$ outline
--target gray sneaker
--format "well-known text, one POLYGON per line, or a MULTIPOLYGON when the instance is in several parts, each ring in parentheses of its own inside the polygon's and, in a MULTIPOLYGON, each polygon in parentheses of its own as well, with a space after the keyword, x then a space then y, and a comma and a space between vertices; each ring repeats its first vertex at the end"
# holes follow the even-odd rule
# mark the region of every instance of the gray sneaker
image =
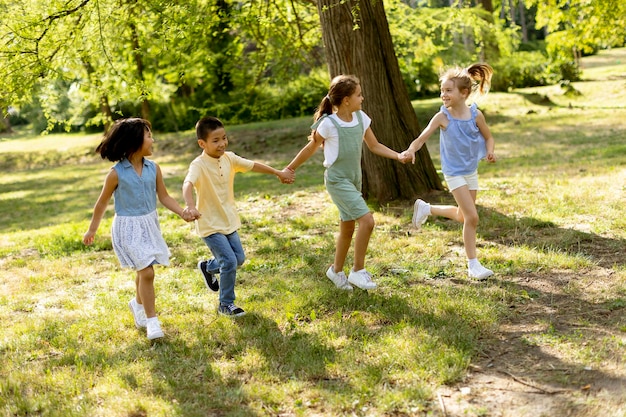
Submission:
POLYGON ((331 265, 326 272, 326 276, 334 283, 336 287, 343 290, 352 291, 353 289, 345 275, 346 274, 342 271, 338 273, 335 273, 333 265, 331 265))
POLYGON ((245 315, 245 311, 242 309, 231 303, 232 304, 224 305, 220 304, 218 308, 218 313, 225 316, 233 317, 237 317, 245 315))
POLYGON ((206 266, 208 261, 200 261, 197 265, 199 270, 202 272, 203 276, 204 282, 207 288, 215 292, 219 291, 219 281, 215 275, 207 271, 206 266))

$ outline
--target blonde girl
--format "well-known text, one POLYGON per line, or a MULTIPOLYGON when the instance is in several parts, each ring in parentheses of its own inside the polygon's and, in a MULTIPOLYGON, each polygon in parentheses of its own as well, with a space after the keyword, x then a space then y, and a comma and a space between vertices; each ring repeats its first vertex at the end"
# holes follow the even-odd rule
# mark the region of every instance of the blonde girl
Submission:
POLYGON ((467 105, 469 98, 474 95, 485 95, 488 91, 493 70, 487 63, 475 63, 466 68, 454 68, 447 71, 440 77, 442 106, 423 131, 402 154, 402 159, 415 162, 415 154, 436 130, 440 128, 440 148, 441 162, 444 178, 458 206, 431 205, 420 199, 415 201, 412 222, 415 227, 419 229, 429 215, 441 216, 463 223, 463 239, 468 265, 468 276, 480 281, 493 275, 493 271, 484 267, 477 259, 476 242, 476 234, 479 218, 475 203, 478 189, 478 162, 485 158, 489 162, 496 162, 494 151, 495 144, 483 114, 474 103, 467 105))

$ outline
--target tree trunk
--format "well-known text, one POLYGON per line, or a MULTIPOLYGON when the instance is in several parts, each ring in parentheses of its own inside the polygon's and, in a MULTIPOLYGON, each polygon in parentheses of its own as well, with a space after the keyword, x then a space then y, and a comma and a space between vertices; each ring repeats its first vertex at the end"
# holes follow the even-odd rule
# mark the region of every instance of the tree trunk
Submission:
MULTIPOLYGON (((413 139, 418 136, 420 129, 418 121, 400 72, 382 2, 378 0, 350 0, 339 2, 335 0, 318 0, 318 6, 327 61, 331 77, 342 74, 353 74, 360 78, 364 99, 363 109, 372 119, 372 129, 379 141, 390 148, 400 152, 406 149, 413 139)), ((381 203, 396 199, 410 199, 443 188, 426 147, 422 148, 416 155, 415 165, 401 163, 375 155, 364 146, 362 162, 363 174, 363 195, 367 198, 371 197, 381 203)))

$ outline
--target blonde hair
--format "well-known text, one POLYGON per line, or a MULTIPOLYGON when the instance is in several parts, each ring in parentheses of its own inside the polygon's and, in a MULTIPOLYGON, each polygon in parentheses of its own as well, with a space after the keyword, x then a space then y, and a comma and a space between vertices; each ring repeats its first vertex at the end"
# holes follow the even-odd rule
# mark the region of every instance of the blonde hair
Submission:
POLYGON ((453 82, 456 87, 461 91, 468 90, 468 97, 474 95, 484 96, 488 93, 490 86, 493 73, 493 68, 489 65, 485 63, 475 63, 466 68, 457 67, 446 70, 440 77, 439 79, 441 83, 449 80, 453 82))

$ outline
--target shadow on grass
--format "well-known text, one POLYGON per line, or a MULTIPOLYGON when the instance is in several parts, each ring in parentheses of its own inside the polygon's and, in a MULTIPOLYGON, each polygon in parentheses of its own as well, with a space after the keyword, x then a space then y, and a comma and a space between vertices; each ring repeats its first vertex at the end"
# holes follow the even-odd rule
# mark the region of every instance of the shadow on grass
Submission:
MULTIPOLYGON (((512 247, 525 246, 544 253, 551 252, 562 253, 571 256, 583 257, 604 268, 609 268, 626 265, 626 259, 623 255, 626 251, 626 240, 604 237, 594 233, 561 227, 551 221, 544 221, 529 217, 516 218, 510 217, 492 209, 478 206, 480 221, 478 232, 479 238, 502 245, 512 247)), ((462 225, 457 222, 443 218, 432 219, 445 230, 461 230, 462 225)))

